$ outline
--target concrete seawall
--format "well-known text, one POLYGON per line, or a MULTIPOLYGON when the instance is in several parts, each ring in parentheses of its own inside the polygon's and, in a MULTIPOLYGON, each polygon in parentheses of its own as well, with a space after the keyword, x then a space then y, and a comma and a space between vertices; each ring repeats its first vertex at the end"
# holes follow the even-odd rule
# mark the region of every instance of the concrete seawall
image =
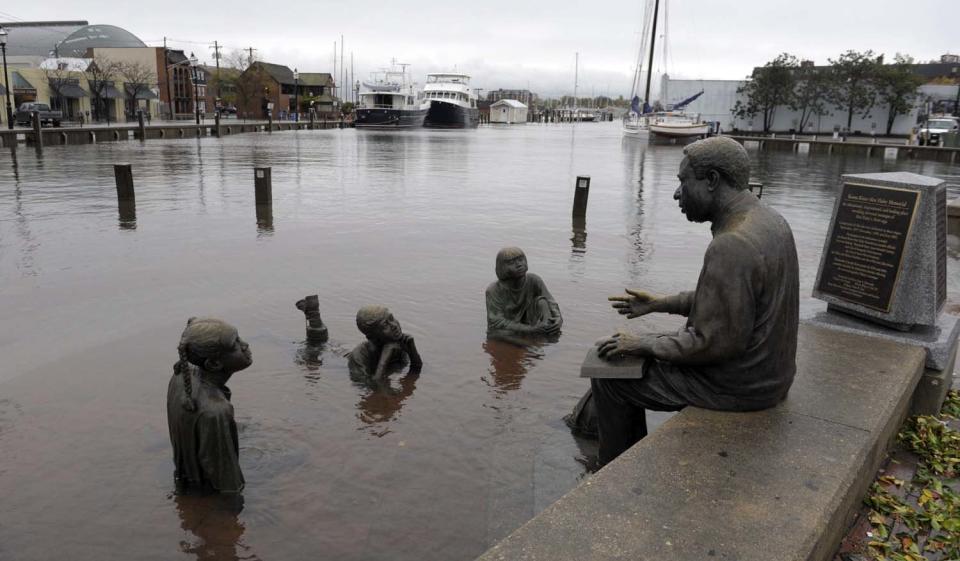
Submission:
MULTIPOLYGON (((311 122, 276 121, 271 123, 266 121, 256 121, 246 122, 230 120, 221 122, 219 127, 213 122, 198 125, 190 122, 180 123, 167 123, 143 127, 143 138, 149 139, 193 138, 203 136, 223 136, 240 133, 343 128, 339 121, 319 121, 311 122)), ((115 126, 75 127, 57 127, 41 129, 42 142, 43 146, 99 143, 126 140, 139 140, 141 136, 140 126, 124 124, 115 126)), ((32 129, 2 129, 0 133, 0 147, 14 147, 19 143, 30 145, 36 144, 35 133, 32 129)))
POLYGON ((623 559, 720 560, 830 560, 909 408, 924 367, 924 351, 916 347, 805 325, 800 328, 797 377, 786 402, 770 410, 751 413, 730 413, 688 408, 667 421, 663 426, 481 556, 480 561, 508 560, 593 561, 623 559))
POLYGON ((895 142, 888 139, 873 141, 858 137, 845 140, 828 137, 810 137, 787 135, 757 136, 750 135, 726 135, 747 147, 768 150, 794 151, 799 154, 810 153, 843 154, 892 159, 920 159, 956 163, 960 163, 960 148, 949 147, 909 145, 904 141, 895 142))

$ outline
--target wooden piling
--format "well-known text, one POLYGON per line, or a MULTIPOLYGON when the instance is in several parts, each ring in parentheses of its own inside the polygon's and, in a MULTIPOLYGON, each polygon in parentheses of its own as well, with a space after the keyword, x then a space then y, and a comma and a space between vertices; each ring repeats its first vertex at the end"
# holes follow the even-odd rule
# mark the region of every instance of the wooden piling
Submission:
POLYGON ((118 201, 131 201, 135 200, 134 183, 132 173, 132 168, 131 164, 114 164, 114 170, 118 201))
POLYGON ((215 112, 215 131, 214 133, 217 138, 222 138, 221 121, 221 115, 219 110, 215 112))
POLYGON ((272 204, 272 167, 257 167, 255 170, 255 199, 256 205, 268 205, 272 204))
POLYGON ((141 111, 138 111, 138 129, 139 139, 142 141, 146 141, 145 121, 142 109, 141 111))
POLYGON ((39 112, 35 111, 32 114, 32 125, 34 137, 34 141, 36 149, 42 151, 43 147, 43 142, 41 122, 39 112))
POLYGON ((576 180, 573 210, 572 214, 574 218, 581 218, 585 217, 589 194, 590 182, 590 176, 577 176, 576 180))

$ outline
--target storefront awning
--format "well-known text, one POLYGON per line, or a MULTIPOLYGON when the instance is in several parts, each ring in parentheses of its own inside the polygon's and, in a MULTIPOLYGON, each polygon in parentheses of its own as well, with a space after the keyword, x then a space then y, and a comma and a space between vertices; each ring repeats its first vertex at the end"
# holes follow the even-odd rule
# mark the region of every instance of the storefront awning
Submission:
POLYGON ((70 82, 65 82, 58 83, 56 80, 50 79, 50 87, 54 94, 66 98, 80 98, 87 97, 87 94, 78 84, 70 82))
POLYGON ((14 92, 23 91, 29 91, 36 92, 36 88, 32 84, 22 77, 22 75, 18 72, 14 71, 12 74, 12 83, 14 92))
POLYGON ((121 99, 125 98, 123 93, 113 86, 108 85, 103 88, 102 97, 108 99, 121 99))
POLYGON ((144 90, 146 91, 141 91, 136 94, 135 99, 142 100, 147 100, 158 99, 158 97, 155 93, 150 90, 144 90))

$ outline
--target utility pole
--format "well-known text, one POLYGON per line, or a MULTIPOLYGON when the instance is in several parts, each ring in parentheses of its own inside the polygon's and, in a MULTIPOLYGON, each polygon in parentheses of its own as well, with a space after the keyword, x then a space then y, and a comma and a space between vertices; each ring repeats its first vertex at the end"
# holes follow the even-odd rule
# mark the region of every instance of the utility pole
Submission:
POLYGON ((253 54, 257 49, 251 48, 253 47, 249 47, 246 49, 248 52, 248 67, 253 65, 254 60, 254 54, 253 54))
POLYGON ((168 97, 168 103, 169 119, 174 121, 175 117, 173 111, 173 106, 170 76, 169 70, 170 66, 168 57, 167 38, 164 36, 164 67, 166 82, 166 86, 168 97))
MULTIPOLYGON (((216 78, 217 84, 215 101, 220 102, 221 90, 222 85, 220 79, 220 59, 221 57, 220 52, 221 46, 219 46, 218 41, 215 40, 213 45, 216 68, 217 73, 216 78)), ((217 111, 219 112, 219 107, 217 107, 217 111)))

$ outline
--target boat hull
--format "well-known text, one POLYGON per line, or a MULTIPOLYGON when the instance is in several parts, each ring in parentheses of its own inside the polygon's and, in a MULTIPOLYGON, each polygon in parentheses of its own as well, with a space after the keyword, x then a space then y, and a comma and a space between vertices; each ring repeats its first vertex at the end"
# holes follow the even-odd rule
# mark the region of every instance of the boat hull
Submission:
POLYGON ((703 137, 708 133, 709 125, 696 123, 698 124, 649 124, 649 132, 654 135, 667 138, 682 138, 703 137))
POLYGON ((355 127, 361 129, 409 129, 422 127, 428 111, 427 109, 397 109, 357 108, 356 112, 355 127))
POLYGON ((429 128, 476 128, 479 124, 479 110, 475 108, 468 108, 453 104, 440 101, 432 101, 423 126, 429 128))

